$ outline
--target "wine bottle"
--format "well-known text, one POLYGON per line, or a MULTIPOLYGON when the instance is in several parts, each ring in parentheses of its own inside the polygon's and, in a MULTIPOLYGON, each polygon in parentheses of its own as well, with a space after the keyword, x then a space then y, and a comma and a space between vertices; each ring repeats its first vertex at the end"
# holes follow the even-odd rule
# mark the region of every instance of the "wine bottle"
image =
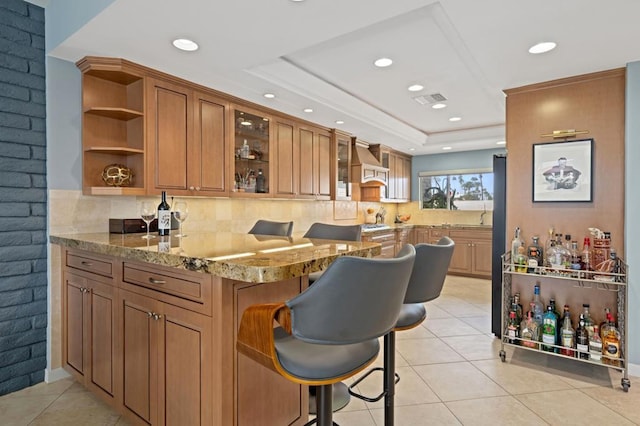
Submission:
POLYGON ((162 190, 162 198, 157 210, 158 228, 158 234, 161 236, 165 236, 170 234, 171 222, 171 214, 169 205, 166 201, 166 192, 162 190))

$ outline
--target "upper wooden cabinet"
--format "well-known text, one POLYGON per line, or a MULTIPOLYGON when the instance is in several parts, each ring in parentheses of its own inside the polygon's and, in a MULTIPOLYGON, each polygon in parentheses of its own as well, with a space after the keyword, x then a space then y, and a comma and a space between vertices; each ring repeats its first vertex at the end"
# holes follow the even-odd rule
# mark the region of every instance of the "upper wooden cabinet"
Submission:
POLYGON ((351 135, 336 130, 332 130, 332 135, 333 139, 332 146, 334 150, 332 168, 331 200, 351 200, 352 195, 351 172, 351 157, 352 139, 351 135))
POLYGON ((182 85, 157 79, 147 78, 148 108, 147 137, 149 181, 151 185, 148 189, 148 193, 158 193, 165 190, 173 195, 224 195, 228 193, 226 170, 226 118, 228 107, 224 101, 182 85))
POLYGON ((389 178, 387 184, 381 188, 381 201, 396 202, 406 202, 410 201, 411 164, 411 157, 402 153, 390 149, 380 145, 376 145, 371 149, 380 161, 383 167, 389 168, 389 178))
POLYGON ((267 196, 271 192, 273 171, 271 167, 272 148, 271 137, 271 126, 272 118, 268 116, 262 111, 238 105, 233 105, 233 120, 230 126, 234 132, 231 154, 233 161, 233 177, 234 183, 232 194, 244 197, 255 196, 267 196), (258 183, 258 177, 261 173, 264 179, 264 185, 258 183))
POLYGON ((144 79, 143 70, 137 65, 121 59, 108 58, 86 57, 76 64, 82 72, 82 108, 83 194, 96 195, 106 194, 111 195, 142 195, 145 191, 144 79), (123 165, 133 172, 132 182, 126 186, 107 186, 102 178, 104 167, 113 164, 123 165))

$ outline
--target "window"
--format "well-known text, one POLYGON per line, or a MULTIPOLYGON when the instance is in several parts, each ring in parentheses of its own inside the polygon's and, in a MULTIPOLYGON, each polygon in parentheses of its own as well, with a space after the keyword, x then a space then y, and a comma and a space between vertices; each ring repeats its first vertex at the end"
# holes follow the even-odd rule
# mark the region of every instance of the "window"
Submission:
POLYGON ((420 193, 420 203, 421 209, 475 210, 493 210, 493 173, 491 169, 483 169, 479 170, 458 170, 434 172, 422 172, 418 173, 420 193))

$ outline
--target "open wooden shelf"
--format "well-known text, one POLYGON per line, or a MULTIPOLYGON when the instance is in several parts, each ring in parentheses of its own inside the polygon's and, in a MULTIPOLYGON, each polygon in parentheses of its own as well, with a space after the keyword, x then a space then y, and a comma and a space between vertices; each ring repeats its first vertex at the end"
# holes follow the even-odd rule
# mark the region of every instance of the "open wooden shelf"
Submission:
POLYGON ((123 187, 101 186, 93 186, 85 189, 85 194, 90 195, 145 195, 145 189, 141 187, 123 187))
POLYGON ((107 153, 111 154, 124 155, 129 155, 144 154, 144 150, 140 149, 125 147, 117 147, 95 146, 91 146, 84 149, 86 150, 83 151, 90 152, 107 153))
POLYGON ((84 110, 85 113, 91 114, 114 119, 126 121, 141 117, 144 115, 142 112, 130 109, 125 108, 113 107, 91 107, 84 110))

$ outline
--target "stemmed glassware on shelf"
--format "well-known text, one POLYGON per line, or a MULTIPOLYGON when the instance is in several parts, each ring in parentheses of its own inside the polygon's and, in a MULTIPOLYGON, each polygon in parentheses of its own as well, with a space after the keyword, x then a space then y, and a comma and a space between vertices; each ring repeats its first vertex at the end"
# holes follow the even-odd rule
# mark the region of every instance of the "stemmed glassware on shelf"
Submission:
POLYGON ((173 206, 174 216, 179 223, 179 233, 175 236, 180 237, 186 237, 187 235, 183 233, 182 228, 183 223, 186 219, 188 215, 188 210, 187 203, 183 201, 177 201, 173 206))
POLYGON ((156 206, 149 202, 142 202, 140 208, 140 213, 141 217, 146 224, 147 231, 146 235, 141 237, 148 240, 156 237, 152 235, 151 236, 149 231, 150 223, 155 219, 156 215, 156 206))

